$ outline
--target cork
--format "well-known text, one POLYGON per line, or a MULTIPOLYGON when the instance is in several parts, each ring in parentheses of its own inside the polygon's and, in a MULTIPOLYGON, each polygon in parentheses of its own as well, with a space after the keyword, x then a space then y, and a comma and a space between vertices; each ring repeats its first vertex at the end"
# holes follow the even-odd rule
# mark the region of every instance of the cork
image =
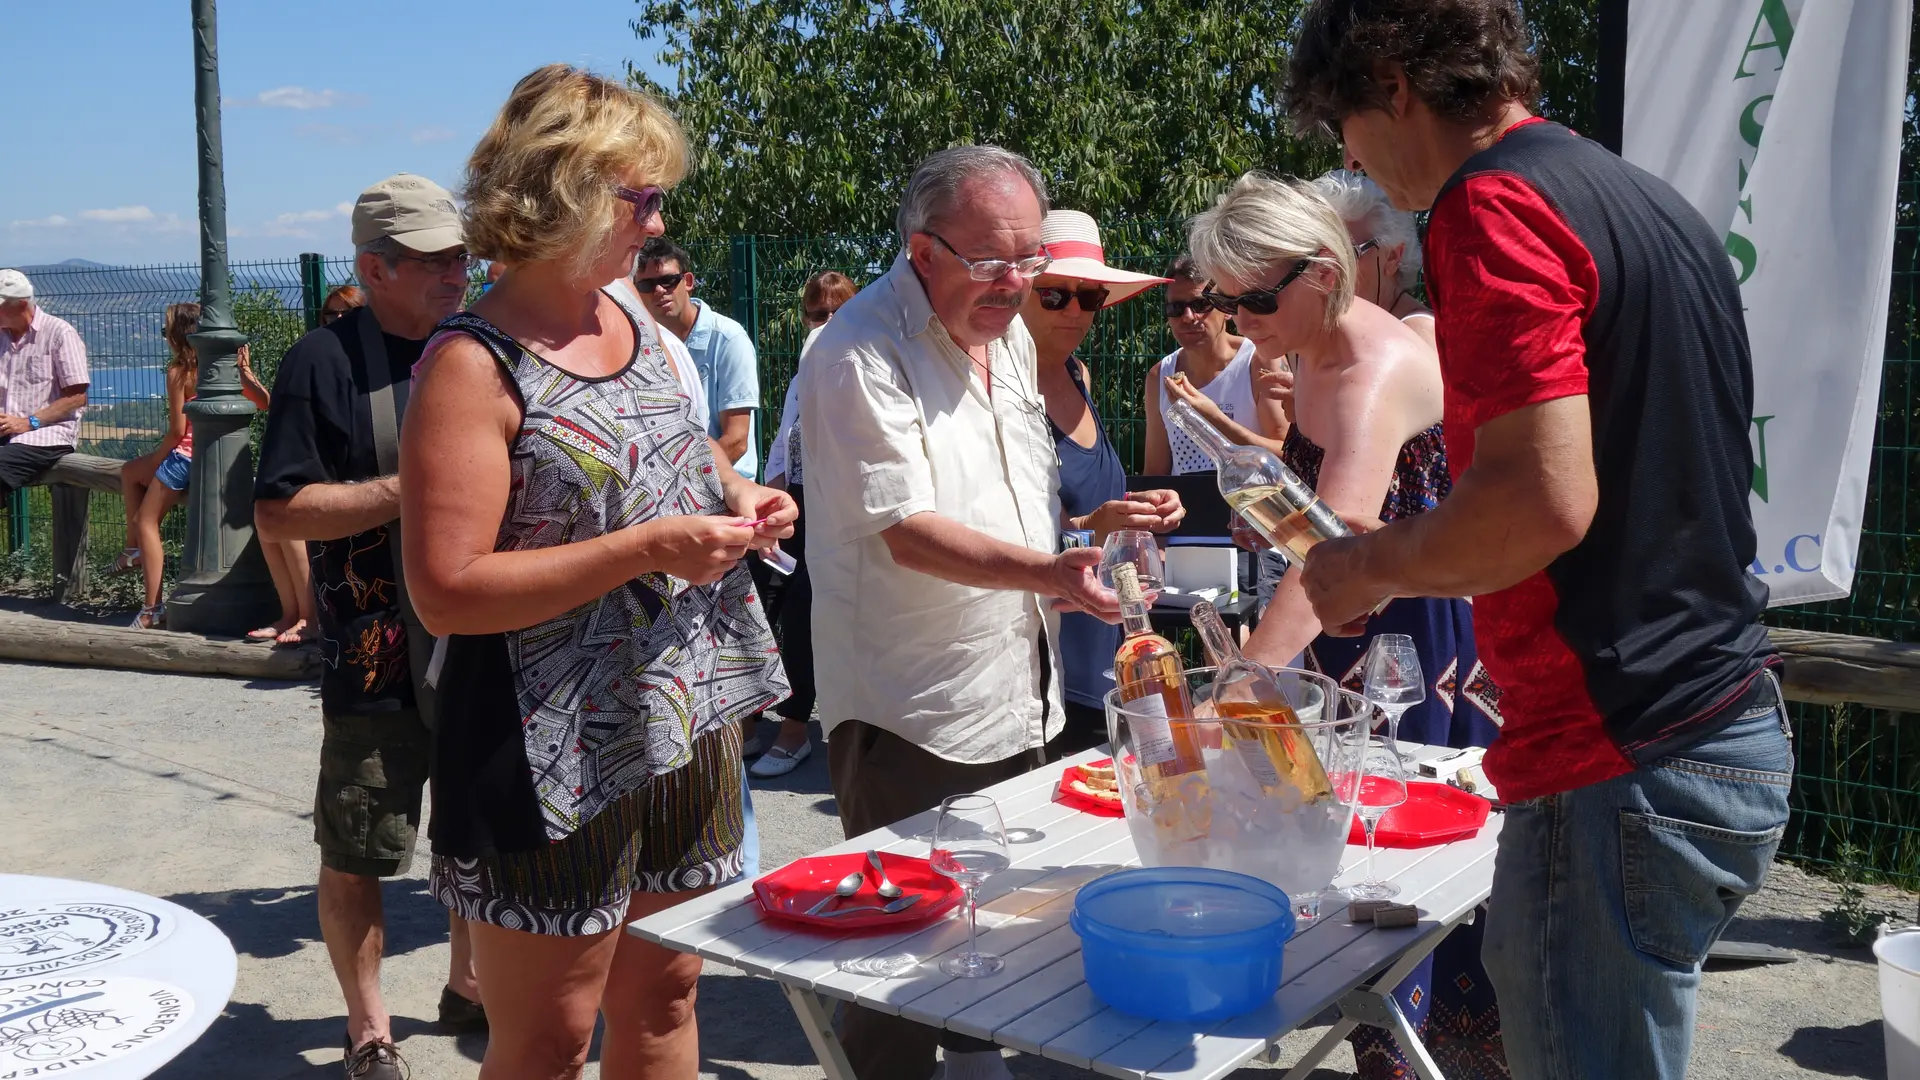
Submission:
POLYGON ((1384 904, 1374 910, 1373 917, 1374 925, 1380 929, 1405 928, 1417 925, 1419 917, 1417 908, 1413 905, 1401 904, 1384 904))

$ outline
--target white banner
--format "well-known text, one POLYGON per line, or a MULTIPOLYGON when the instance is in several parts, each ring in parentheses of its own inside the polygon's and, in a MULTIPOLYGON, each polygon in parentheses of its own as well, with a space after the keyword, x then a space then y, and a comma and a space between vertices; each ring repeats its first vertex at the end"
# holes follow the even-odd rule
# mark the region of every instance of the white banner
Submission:
POLYGON ((1671 182, 1723 235, 1742 289, 1755 376, 1753 439, 1756 467, 1751 499, 1760 543, 1754 570, 1770 586, 1772 605, 1845 596, 1853 581, 1885 349, 1898 167, 1912 0, 1630 0, 1624 114, 1623 156, 1671 182))

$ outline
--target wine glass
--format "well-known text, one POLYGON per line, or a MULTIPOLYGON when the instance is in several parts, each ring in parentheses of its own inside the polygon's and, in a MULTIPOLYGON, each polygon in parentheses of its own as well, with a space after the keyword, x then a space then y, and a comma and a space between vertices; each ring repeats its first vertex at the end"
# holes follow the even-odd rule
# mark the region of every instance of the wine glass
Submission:
POLYGON ((1102 547, 1103 557, 1098 570, 1098 579, 1109 588, 1113 587, 1113 567, 1130 562, 1135 566, 1139 582, 1147 601, 1150 605, 1164 585, 1164 556, 1154 535, 1146 529, 1120 529, 1109 533, 1102 547))
POLYGON ((1405 712, 1425 699, 1425 682, 1416 648, 1410 636, 1403 634, 1382 634, 1375 637, 1367 654, 1364 681, 1364 694, 1385 714, 1387 726, 1387 747, 1397 755, 1401 754, 1397 739, 1398 723, 1405 712))
POLYGON ((1005 961, 999 956, 980 953, 977 948, 977 914, 976 889, 989 876, 1010 866, 1005 827, 997 804, 991 797, 975 794, 949 797, 942 802, 933 835, 930 866, 936 872, 956 880, 966 891, 969 927, 968 950, 945 959, 940 966, 944 973, 959 978, 983 977, 1001 971, 1005 961))
POLYGON ((1355 811, 1362 819, 1367 846, 1367 859, 1364 880, 1346 890, 1349 897, 1356 900, 1388 900, 1401 892, 1398 884, 1376 878, 1374 874, 1375 835, 1378 822, 1389 810, 1406 802, 1408 796, 1407 783, 1398 754, 1388 750, 1370 750, 1365 757, 1355 811))

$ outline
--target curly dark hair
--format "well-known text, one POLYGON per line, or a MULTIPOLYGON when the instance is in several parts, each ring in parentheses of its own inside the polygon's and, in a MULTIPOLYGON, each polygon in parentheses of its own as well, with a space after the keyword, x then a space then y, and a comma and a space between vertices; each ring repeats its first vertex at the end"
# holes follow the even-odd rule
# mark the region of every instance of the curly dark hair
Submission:
POLYGON ((1303 14, 1287 73, 1284 97, 1294 126, 1301 135, 1337 135, 1340 120, 1357 112, 1386 107, 1386 97, 1375 81, 1375 64, 1382 61, 1402 64, 1412 92, 1440 116, 1457 121, 1478 120, 1497 101, 1518 101, 1532 108, 1541 93, 1538 61, 1530 49, 1530 34, 1515 0, 1315 0, 1303 14))

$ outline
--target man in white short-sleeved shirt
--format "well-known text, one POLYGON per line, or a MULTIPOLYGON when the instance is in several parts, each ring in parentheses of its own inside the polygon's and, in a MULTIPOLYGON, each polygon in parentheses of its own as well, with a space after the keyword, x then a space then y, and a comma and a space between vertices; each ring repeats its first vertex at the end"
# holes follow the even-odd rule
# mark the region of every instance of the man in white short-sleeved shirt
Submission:
MULTIPOLYGON (((1058 465, 1037 384, 1034 344, 1016 312, 1047 261, 1039 246, 1046 199, 1041 178, 1023 158, 993 146, 942 150, 921 163, 908 185, 897 223, 906 249, 887 274, 842 306, 817 338, 800 373, 818 708, 828 740, 831 782, 849 838, 1045 764, 1047 743, 1063 729, 1056 606, 1117 618, 1117 601, 1095 578, 1098 549, 1059 549, 1058 465)), ((857 1077, 874 1080, 929 1076, 936 1040, 946 1048, 947 1078, 1006 1076, 993 1045, 856 1007, 844 1014, 842 1038, 857 1077)))

